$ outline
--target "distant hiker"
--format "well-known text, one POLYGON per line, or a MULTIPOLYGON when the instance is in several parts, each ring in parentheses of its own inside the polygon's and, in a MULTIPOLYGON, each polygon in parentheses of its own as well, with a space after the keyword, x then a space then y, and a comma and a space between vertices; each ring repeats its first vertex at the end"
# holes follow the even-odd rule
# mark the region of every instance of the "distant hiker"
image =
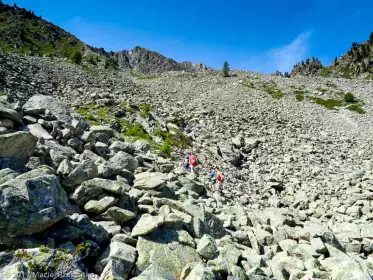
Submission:
POLYGON ((183 167, 188 170, 189 170, 190 165, 189 163, 191 154, 190 156, 190 153, 186 153, 184 160, 183 167))
POLYGON ((216 184, 217 178, 217 172, 214 170, 213 170, 209 172, 209 177, 210 175, 211 182, 213 186, 216 184))
POLYGON ((224 176, 222 172, 218 171, 217 175, 218 185, 218 190, 221 195, 222 193, 222 192, 224 181, 224 176))
POLYGON ((197 159, 197 155, 196 157, 193 153, 192 155, 190 155, 189 159, 189 163, 191 171, 191 173, 195 173, 196 171, 196 167, 198 164, 199 160, 197 159))

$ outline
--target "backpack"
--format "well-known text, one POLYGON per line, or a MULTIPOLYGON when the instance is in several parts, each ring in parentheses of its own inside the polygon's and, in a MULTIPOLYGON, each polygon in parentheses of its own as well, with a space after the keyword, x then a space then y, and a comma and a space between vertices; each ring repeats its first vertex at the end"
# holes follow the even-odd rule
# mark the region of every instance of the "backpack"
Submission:
POLYGON ((197 159, 195 155, 191 155, 190 158, 190 163, 192 166, 196 166, 197 164, 197 159))

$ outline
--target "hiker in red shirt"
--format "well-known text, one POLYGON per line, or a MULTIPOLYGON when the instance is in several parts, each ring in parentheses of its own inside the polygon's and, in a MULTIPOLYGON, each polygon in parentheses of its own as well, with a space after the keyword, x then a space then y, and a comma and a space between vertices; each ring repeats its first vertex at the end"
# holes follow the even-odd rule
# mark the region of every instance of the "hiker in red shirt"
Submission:
POLYGON ((191 171, 191 173, 195 173, 196 171, 196 166, 198 165, 198 161, 197 157, 193 154, 189 157, 189 163, 191 171))
POLYGON ((220 171, 219 170, 217 174, 218 186, 218 190, 221 196, 223 187, 224 180, 224 176, 222 172, 220 171))

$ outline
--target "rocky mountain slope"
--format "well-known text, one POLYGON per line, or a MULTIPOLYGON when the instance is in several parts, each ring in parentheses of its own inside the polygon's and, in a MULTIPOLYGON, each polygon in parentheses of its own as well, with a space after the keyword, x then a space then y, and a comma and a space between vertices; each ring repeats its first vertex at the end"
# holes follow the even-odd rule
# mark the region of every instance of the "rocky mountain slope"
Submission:
MULTIPOLYGON (((114 53, 88 47, 71 35, 24 10, 0 4, 0 29, 4 31, 0 54, 0 279, 95 279, 178 280, 309 279, 366 280, 373 279, 373 202, 372 117, 373 111, 372 82, 368 80, 312 76, 326 71, 317 59, 299 65, 291 78, 234 70, 226 79, 218 72, 201 65, 181 64, 153 52, 137 47, 133 50, 114 53), (185 152, 197 153, 202 163, 198 174, 191 174, 181 166, 185 152), (221 195, 207 176, 209 171, 218 169, 224 173, 225 182, 221 195), (82 62, 73 64, 67 59, 75 51, 84 51, 82 62), (23 55, 31 51, 33 56, 23 55), (69 54, 62 52, 67 47, 69 54)), ((349 56, 358 56, 356 48, 349 56)))
POLYGON ((295 65, 292 71, 292 76, 298 75, 307 76, 315 76, 315 75, 327 77, 356 78, 356 77, 372 79, 373 51, 373 32, 368 41, 360 43, 354 42, 349 50, 340 58, 336 57, 331 66, 324 67, 318 59, 312 58, 312 60, 307 59, 306 62, 303 61, 295 65))
POLYGON ((337 76, 341 77, 350 78, 356 76, 360 76, 366 78, 372 78, 373 52, 373 32, 368 41, 360 43, 353 42, 351 47, 346 54, 343 55, 340 59, 336 58, 334 62, 328 69, 323 72, 324 75, 337 76))
POLYGON ((372 279, 373 265, 372 190, 372 105, 370 81, 312 77, 285 78, 249 72, 234 72, 227 79, 214 71, 191 73, 169 72, 157 75, 136 75, 127 71, 90 70, 57 58, 44 58, 2 53, 0 59, 0 156, 0 208, 1 278, 11 279, 14 275, 46 272, 74 275, 74 279, 305 279, 372 279), (182 154, 190 150, 200 156, 202 163, 199 175, 190 174, 181 167, 182 154), (212 168, 223 170, 226 180, 221 196, 209 182, 207 172, 212 168))
POLYGON ((84 52, 85 44, 75 37, 57 26, 38 17, 33 12, 14 6, 9 6, 0 2, 0 49, 4 51, 11 52, 42 55, 57 55, 57 56, 70 58, 75 52, 84 52))
POLYGON ((168 71, 186 71, 193 72, 199 70, 207 69, 206 65, 186 62, 179 63, 172 59, 163 56, 156 52, 137 47, 130 51, 125 50, 120 52, 107 52, 101 48, 96 48, 89 46, 61 28, 35 15, 33 11, 28 11, 15 5, 11 6, 4 4, 0 0, 0 50, 9 53, 20 53, 44 56, 53 56, 70 59, 74 61, 74 57, 78 53, 82 55, 82 63, 78 59, 78 64, 83 64, 87 67, 100 68, 108 68, 113 66, 131 69, 137 72, 144 73, 158 73, 168 71))

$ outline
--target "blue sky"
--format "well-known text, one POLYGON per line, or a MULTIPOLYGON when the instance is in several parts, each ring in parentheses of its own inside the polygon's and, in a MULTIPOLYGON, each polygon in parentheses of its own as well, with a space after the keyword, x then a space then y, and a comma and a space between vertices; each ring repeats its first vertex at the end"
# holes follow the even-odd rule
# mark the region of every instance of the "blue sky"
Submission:
MULTIPOLYGON (((289 71, 296 62, 311 56, 319 57, 324 64, 328 65, 333 61, 335 56, 340 56, 348 50, 353 41, 361 42, 367 40, 373 29, 373 18, 371 14, 373 7, 373 1, 363 0, 290 0, 286 1, 262 0, 232 0, 228 1, 214 0, 192 0, 186 1, 164 0, 153 1, 147 0, 130 1, 110 0, 105 1, 71 0, 60 1, 40 0, 17 0, 18 6, 33 10, 35 14, 64 28, 88 44, 110 50, 131 49, 138 45, 158 52, 179 61, 203 62, 212 67, 220 68, 226 59, 234 69, 244 69, 270 73, 276 70, 289 71)), ((2 1, 11 5, 15 2, 6 0, 2 1)))

